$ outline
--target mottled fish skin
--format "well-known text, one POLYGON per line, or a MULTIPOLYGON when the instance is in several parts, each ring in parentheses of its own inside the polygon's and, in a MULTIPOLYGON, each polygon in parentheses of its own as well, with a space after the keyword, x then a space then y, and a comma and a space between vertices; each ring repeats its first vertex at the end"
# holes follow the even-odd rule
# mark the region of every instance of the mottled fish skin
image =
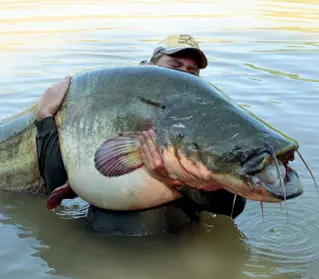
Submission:
MULTIPOLYGON (((299 148, 295 141, 235 105, 227 98, 217 92, 210 84, 198 77, 181 72, 153 66, 103 68, 80 73, 74 76, 61 108, 56 116, 56 121, 62 155, 72 189, 81 197, 90 203, 102 208, 124 210, 140 209, 160 205, 179 198, 180 194, 149 176, 145 169, 141 168, 131 173, 117 177, 106 178, 94 167, 94 154, 107 139, 124 132, 140 131, 142 123, 154 123, 158 136, 158 144, 162 150, 174 146, 186 157, 204 164, 209 170, 221 176, 225 174, 238 180, 242 179, 240 169, 243 162, 266 144, 272 145, 277 154, 299 148), (194 151, 194 142, 199 149, 194 151)), ((35 140, 36 132, 34 125, 35 106, 16 117, 0 122, 0 189, 4 189, 40 193, 44 191, 37 165, 35 140)))
POLYGON ((41 178, 37 162, 36 139, 36 128, 34 123, 37 104, 34 105, 21 113, 5 119, 1 120, 0 125, 0 189, 5 190, 19 192, 28 192, 36 194, 45 194, 46 192, 43 179, 41 178))

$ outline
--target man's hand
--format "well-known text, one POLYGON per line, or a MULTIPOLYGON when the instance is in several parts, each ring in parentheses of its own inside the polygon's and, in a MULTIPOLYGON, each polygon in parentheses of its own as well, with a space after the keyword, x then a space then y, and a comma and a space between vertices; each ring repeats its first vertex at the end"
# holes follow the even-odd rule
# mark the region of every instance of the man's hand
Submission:
POLYGON ((54 116, 56 114, 60 107, 63 101, 65 95, 67 91, 70 84, 71 78, 69 75, 62 80, 48 88, 41 97, 39 101, 38 108, 36 115, 36 119, 39 120, 43 119, 50 116, 54 116))
POLYGON ((213 191, 218 190, 223 188, 220 183, 210 176, 210 171, 206 169, 206 167, 202 165, 200 166, 195 166, 189 165, 188 172, 185 177, 180 178, 181 180, 171 178, 165 167, 165 164, 158 147, 156 144, 156 133, 152 130, 147 130, 149 131, 144 131, 140 137, 140 145, 139 152, 145 167, 151 175, 163 183, 169 186, 173 187, 177 190, 180 190, 181 186, 188 185, 198 189, 213 191))
POLYGON ((180 186, 184 184, 181 181, 171 178, 167 172, 164 166, 164 162, 160 153, 160 151, 156 143, 156 134, 153 129, 148 131, 143 131, 140 137, 140 146, 139 151, 143 162, 146 169, 148 169, 151 174, 159 180, 167 185, 172 186, 180 186))

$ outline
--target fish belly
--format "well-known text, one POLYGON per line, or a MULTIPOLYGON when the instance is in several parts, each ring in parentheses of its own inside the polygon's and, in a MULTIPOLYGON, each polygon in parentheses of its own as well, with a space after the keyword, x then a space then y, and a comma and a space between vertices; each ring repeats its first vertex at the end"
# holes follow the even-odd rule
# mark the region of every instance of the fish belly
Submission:
POLYGON ((150 208, 165 204, 181 197, 180 193, 160 182, 147 173, 144 168, 140 168, 133 172, 121 176, 109 178, 103 176, 92 166, 87 165, 80 168, 70 169, 68 173, 70 186, 80 197, 89 203, 97 207, 110 210, 138 210, 150 208))

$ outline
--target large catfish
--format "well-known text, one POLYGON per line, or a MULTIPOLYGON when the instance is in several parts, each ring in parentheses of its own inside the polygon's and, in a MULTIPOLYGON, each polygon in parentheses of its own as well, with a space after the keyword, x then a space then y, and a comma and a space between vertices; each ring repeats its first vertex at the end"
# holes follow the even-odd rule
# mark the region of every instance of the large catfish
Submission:
MULTIPOLYGON (((115 210, 131 210, 148 208, 164 204, 180 197, 180 193, 169 185, 165 185, 147 172, 143 165, 138 152, 138 136, 143 128, 143 123, 153 123, 157 134, 157 143, 161 151, 166 169, 170 176, 179 180, 191 187, 207 191, 222 188, 251 200, 257 200, 267 202, 278 202, 299 196, 303 191, 297 173, 288 165, 298 148, 298 143, 233 103, 230 99, 219 93, 208 83, 200 78, 185 73, 153 66, 137 66, 96 69, 75 75, 60 110, 56 116, 59 138, 63 160, 68 174, 69 184, 76 193, 87 202, 101 208, 115 210)), ((37 104, 20 114, 1 121, 0 128, 0 189, 13 191, 46 192, 38 170, 35 139, 36 133, 34 122, 37 104)))

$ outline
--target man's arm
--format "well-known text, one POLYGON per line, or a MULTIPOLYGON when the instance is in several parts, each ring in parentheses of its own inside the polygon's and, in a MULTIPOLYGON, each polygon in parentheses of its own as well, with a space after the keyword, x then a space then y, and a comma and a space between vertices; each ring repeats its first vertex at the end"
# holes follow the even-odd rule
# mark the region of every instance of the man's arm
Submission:
POLYGON ((57 131, 54 117, 50 116, 40 120, 36 120, 35 123, 37 130, 36 143, 38 159, 39 168, 41 175, 45 181, 47 191, 49 194, 58 187, 66 183, 67 179, 67 174, 63 162, 61 155, 59 144, 57 131))
POLYGON ((198 207, 197 207, 199 211, 207 211, 215 214, 219 214, 228 216, 234 219, 240 215, 243 211, 245 207, 246 203, 246 199, 222 189, 214 191, 202 191, 190 187, 185 185, 181 187, 180 191, 183 195, 191 200, 196 203, 198 207))
POLYGON ((67 180, 67 174, 63 162, 59 145, 58 135, 54 117, 61 105, 70 83, 70 77, 66 77, 65 79, 52 86, 46 90, 40 99, 36 116, 35 124, 37 128, 37 132, 36 141, 38 160, 40 172, 45 181, 47 191, 49 194, 58 187, 62 186, 67 180))

